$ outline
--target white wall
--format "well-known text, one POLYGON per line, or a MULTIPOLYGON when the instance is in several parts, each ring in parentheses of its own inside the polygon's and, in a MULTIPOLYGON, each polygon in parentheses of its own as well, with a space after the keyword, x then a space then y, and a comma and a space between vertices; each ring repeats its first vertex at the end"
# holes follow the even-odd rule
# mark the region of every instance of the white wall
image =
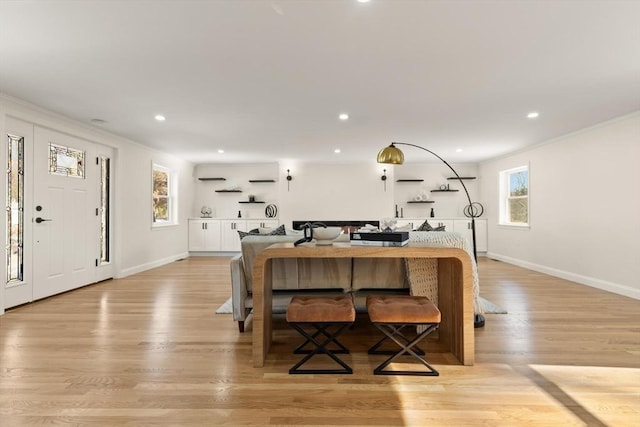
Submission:
MULTIPOLYGON (((213 216, 217 218, 236 218, 239 209, 243 218, 265 218, 264 209, 267 203, 275 203, 278 208, 280 222, 291 228, 293 220, 378 220, 385 217, 394 217, 396 204, 405 218, 428 218, 432 206, 437 217, 463 217, 463 210, 467 203, 466 195, 458 181, 446 180, 454 174, 442 163, 419 164, 413 162, 397 166, 377 164, 374 160, 368 162, 336 164, 282 161, 278 164, 205 164, 196 166, 194 173, 195 196, 191 216, 199 218, 201 205, 213 207, 213 216), (425 193, 435 204, 407 204, 419 193, 425 193), (238 204, 242 200, 247 200, 249 194, 254 194, 257 200, 265 200, 265 205, 238 204), (445 193, 432 193, 431 189, 437 189, 442 184, 449 184, 451 189, 459 189, 459 192, 445 193), (214 190, 240 188, 243 193, 216 193, 214 190), (397 179, 424 179, 423 183, 397 183, 397 179), (200 177, 224 177, 227 181, 199 181, 200 177), (249 183, 249 179, 275 179, 275 183, 249 183), (386 187, 381 178, 384 168, 387 176, 386 187), (285 179, 289 168, 292 178, 291 182, 285 179)), ((461 176, 477 176, 478 169, 476 164, 454 164, 453 166, 461 176)), ((465 181, 473 201, 478 201, 478 184, 482 179, 465 181)))
POLYGON ((285 177, 278 175, 278 163, 260 163, 258 164, 202 164, 195 167, 193 181, 195 188, 193 204, 191 211, 191 217, 197 218, 201 216, 200 212, 202 205, 212 207, 212 216, 218 218, 237 218, 239 210, 244 218, 265 219, 265 209, 267 205, 273 203, 278 205, 279 182, 285 177), (257 201, 264 201, 264 204, 254 204, 238 203, 242 201, 248 201, 249 195, 254 195, 257 201), (241 189, 242 193, 220 193, 215 190, 231 189, 233 188, 241 189), (250 183, 249 180, 262 180, 264 179, 274 179, 276 183, 250 183), (222 177, 227 181, 202 181, 197 178, 211 178, 214 177, 222 177))
POLYGON ((377 220, 383 217, 393 216, 393 187, 388 185, 385 193, 381 179, 383 167, 374 161, 363 163, 332 164, 316 163, 298 163, 294 165, 284 162, 280 164, 280 219, 289 228, 293 220, 377 220), (287 189, 286 169, 290 169, 293 177, 287 189))
POLYGON ((489 256, 574 281, 640 299, 640 222, 637 218, 640 208, 640 113, 636 113, 567 136, 519 153, 495 160, 485 162, 480 165, 481 185, 481 198, 487 201, 486 208, 489 221, 489 256), (526 164, 530 164, 530 228, 524 230, 498 226, 498 175, 500 171, 526 164))
MULTIPOLYGON (((458 180, 447 180, 447 177, 455 176, 447 166, 437 160, 437 163, 422 164, 412 163, 406 163, 402 165, 385 165, 389 173, 389 166, 395 170, 395 176, 391 184, 395 189, 394 201, 402 211, 405 218, 428 218, 432 207, 436 217, 464 217, 463 211, 468 202, 462 186, 458 180), (429 200, 435 202, 428 204, 406 204, 410 200, 414 200, 417 194, 426 194, 429 200), (451 190, 458 188, 459 192, 431 192, 431 190, 438 189, 441 184, 449 185, 451 190), (422 183, 408 182, 395 182, 400 179, 424 179, 422 183)), ((460 176, 475 177, 477 179, 464 181, 473 202, 482 202, 478 197, 478 184, 481 179, 478 175, 478 169, 476 164, 450 164, 460 176)))
MULTIPOLYGON (((188 243, 187 220, 193 204, 193 164, 147 148, 134 142, 80 122, 75 121, 17 99, 0 94, 0 134, 5 135, 5 125, 6 117, 11 116, 33 124, 46 127, 90 141, 114 148, 115 152, 113 182, 115 213, 112 219, 115 230, 114 252, 116 277, 120 277, 150 268, 188 256, 188 243), (151 229, 151 167, 154 162, 162 164, 177 172, 179 177, 179 225, 160 229, 151 229)), ((3 149, 0 158, 3 162, 6 156, 3 149)), ((3 199, 5 190, 4 186, 0 186, 3 199)), ((0 307, 4 307, 4 302, 0 301, 0 307)))

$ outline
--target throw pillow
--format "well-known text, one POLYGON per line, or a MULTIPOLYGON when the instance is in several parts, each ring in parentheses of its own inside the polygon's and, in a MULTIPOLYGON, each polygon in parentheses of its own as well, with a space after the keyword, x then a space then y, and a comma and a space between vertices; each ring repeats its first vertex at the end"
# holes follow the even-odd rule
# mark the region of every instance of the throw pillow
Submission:
POLYGON ((428 222, 428 220, 425 220, 424 223, 419 226, 415 231, 434 231, 434 229, 428 222))
POLYGON ((284 224, 271 230, 270 232, 262 234, 259 229, 255 229, 248 232, 246 232, 238 230, 238 233, 241 241, 244 237, 251 235, 252 236, 258 236, 281 235, 286 235, 284 224))

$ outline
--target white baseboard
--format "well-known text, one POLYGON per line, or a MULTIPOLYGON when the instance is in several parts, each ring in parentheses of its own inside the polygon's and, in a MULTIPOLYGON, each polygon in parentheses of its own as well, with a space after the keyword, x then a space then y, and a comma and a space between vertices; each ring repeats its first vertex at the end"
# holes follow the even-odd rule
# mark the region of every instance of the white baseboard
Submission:
POLYGON ((139 273, 150 269, 155 268, 174 262, 178 260, 184 259, 189 257, 189 252, 183 252, 185 253, 175 255, 143 264, 128 268, 117 272, 114 278, 123 278, 133 274, 139 273))
POLYGON ((514 265, 560 278, 606 291, 629 297, 635 299, 640 300, 640 289, 631 288, 631 287, 578 274, 545 266, 529 262, 490 252, 487 252, 487 257, 493 259, 509 263, 514 265))

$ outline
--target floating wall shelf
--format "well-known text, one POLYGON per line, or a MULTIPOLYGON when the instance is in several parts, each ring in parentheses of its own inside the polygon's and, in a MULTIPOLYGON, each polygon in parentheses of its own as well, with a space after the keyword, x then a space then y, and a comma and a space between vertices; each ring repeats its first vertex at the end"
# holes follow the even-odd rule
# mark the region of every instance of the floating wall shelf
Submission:
POLYGON ((202 177, 203 178, 198 178, 199 180, 204 181, 225 181, 226 179, 227 178, 219 177, 214 177, 210 178, 202 177))
POLYGON ((243 191, 239 190, 215 190, 215 192, 220 193, 240 193, 243 191))
POLYGON ((250 183, 273 183, 276 181, 272 179, 258 179, 256 180, 249 180, 250 183))
POLYGON ((457 192, 460 190, 456 189, 447 189, 443 190, 438 189, 434 190, 431 190, 431 192, 457 192))
POLYGON ((418 203, 422 204, 427 203, 436 203, 433 201, 409 201, 406 203, 418 203))
POLYGON ((266 202, 262 201, 239 201, 239 203, 246 204, 263 204, 266 202))
MULTIPOLYGON (((460 179, 467 180, 472 180, 477 178, 475 177, 467 177, 461 176, 460 179)), ((451 180, 458 180, 458 177, 449 177, 446 179, 451 180)))
POLYGON ((422 182, 425 180, 423 179, 399 179, 395 182, 422 182))

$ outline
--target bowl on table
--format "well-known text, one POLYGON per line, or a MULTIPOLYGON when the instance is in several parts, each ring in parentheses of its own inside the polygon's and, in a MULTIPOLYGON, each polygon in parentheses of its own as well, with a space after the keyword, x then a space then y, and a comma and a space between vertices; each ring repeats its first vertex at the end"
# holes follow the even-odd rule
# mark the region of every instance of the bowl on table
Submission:
POLYGON ((313 237, 315 240, 317 245, 331 245, 336 238, 340 235, 342 231, 342 227, 313 227, 313 237))

